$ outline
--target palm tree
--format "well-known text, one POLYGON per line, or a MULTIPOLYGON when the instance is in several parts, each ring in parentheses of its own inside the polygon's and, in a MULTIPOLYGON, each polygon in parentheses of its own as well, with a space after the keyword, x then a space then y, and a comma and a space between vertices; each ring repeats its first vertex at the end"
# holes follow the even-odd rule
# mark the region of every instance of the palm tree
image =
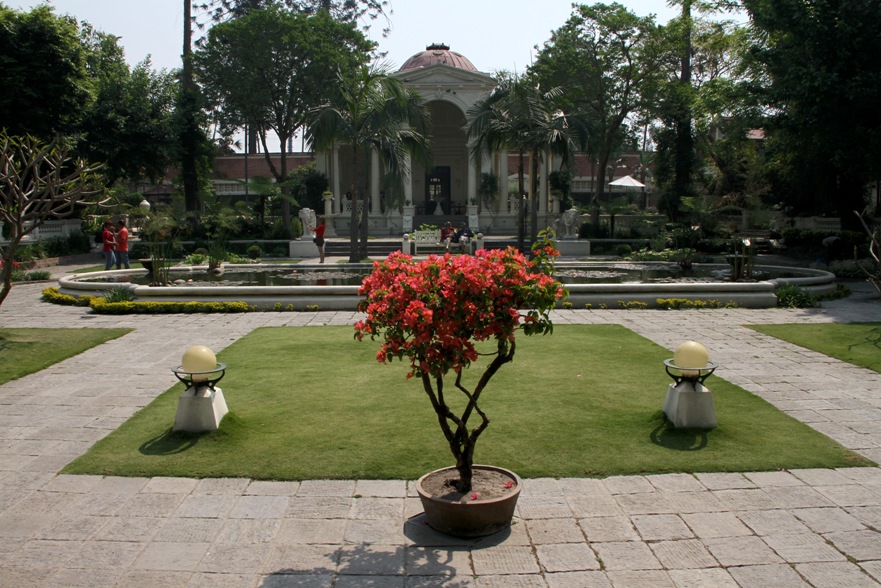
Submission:
MULTIPOLYGON (((555 107, 554 101, 563 91, 558 87, 545 92, 525 78, 515 75, 500 77, 496 87, 487 97, 477 102, 468 110, 469 134, 471 141, 471 157, 477 159, 484 150, 492 151, 506 149, 517 151, 519 156, 518 175, 519 194, 524 194, 524 158, 528 153, 530 161, 530 190, 532 197, 530 208, 530 242, 535 242, 538 234, 538 175, 540 158, 547 151, 567 157, 574 145, 565 115, 555 107)), ((518 219, 518 248, 524 251, 524 207, 521 202, 518 219)))
POLYGON ((313 150, 327 150, 337 143, 350 146, 356 187, 352 200, 350 262, 357 262, 367 257, 368 203, 366 192, 368 166, 363 164, 372 151, 378 152, 387 174, 400 180, 407 179, 409 172, 405 157, 408 152, 420 160, 428 160, 430 151, 427 135, 428 112, 420 96, 414 91, 406 87, 401 80, 389 76, 389 66, 385 64, 362 66, 351 77, 338 73, 338 89, 336 98, 314 110, 307 138, 313 150), (363 203, 359 228, 358 202, 363 203), (356 228, 360 229, 360 247, 356 228))

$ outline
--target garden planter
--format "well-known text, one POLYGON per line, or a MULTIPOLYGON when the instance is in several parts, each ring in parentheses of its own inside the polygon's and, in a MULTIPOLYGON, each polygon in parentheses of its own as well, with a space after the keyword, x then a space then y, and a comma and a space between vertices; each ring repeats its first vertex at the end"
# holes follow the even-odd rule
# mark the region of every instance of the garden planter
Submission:
POLYGON ((153 260, 151 259, 142 258, 137 260, 147 271, 152 273, 153 265, 153 260))
POLYGON ((446 480, 458 478, 457 470, 453 467, 433 471, 421 477, 416 484, 428 524, 437 531, 456 537, 479 537, 494 534, 510 526, 523 481, 513 472, 493 466, 474 465, 472 491, 465 495, 458 493, 451 487, 445 484, 446 480))

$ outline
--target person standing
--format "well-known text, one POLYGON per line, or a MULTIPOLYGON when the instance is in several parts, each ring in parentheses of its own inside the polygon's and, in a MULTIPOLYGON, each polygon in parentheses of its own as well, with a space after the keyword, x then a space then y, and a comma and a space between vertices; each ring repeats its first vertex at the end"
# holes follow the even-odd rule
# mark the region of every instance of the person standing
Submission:
POLYGON ((113 231, 113 225, 111 221, 108 220, 103 223, 102 238, 103 247, 102 251, 105 261, 105 271, 112 269, 115 262, 115 256, 114 252, 115 244, 115 237, 113 231))
POLYGON ((121 269, 122 265, 126 269, 130 269, 129 254, 129 233, 126 227, 126 223, 124 219, 120 219, 118 222, 118 229, 115 238, 115 258, 116 269, 121 269))
POLYGON ((325 259, 325 253, 324 249, 325 241, 324 236, 326 228, 324 217, 319 217, 317 226, 314 229, 314 235, 313 241, 318 248, 320 261, 318 262, 323 264, 325 259))

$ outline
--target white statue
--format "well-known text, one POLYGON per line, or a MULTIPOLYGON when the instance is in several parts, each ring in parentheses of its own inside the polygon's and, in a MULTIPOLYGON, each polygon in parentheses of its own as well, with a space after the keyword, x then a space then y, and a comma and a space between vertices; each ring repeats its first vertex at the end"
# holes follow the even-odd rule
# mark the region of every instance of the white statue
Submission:
POLYGON ((312 233, 317 225, 317 219, 315 211, 309 208, 303 208, 299 210, 299 215, 303 229, 302 240, 310 240, 312 237, 312 233))
POLYGON ((572 238, 577 236, 578 222, 580 215, 579 211, 573 207, 563 213, 562 218, 562 238, 572 238))

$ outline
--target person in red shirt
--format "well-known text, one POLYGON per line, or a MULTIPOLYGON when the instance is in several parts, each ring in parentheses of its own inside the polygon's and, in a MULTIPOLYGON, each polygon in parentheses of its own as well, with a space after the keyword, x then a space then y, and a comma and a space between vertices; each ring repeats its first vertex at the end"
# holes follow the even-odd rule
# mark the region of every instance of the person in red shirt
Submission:
POLYGON ((115 259, 116 269, 121 269, 122 265, 126 269, 130 269, 129 254, 129 233, 126 227, 126 223, 124 219, 118 220, 118 229, 115 236, 115 259))
POLYGON ((326 227, 324 217, 319 217, 318 224, 314 229, 314 235, 313 241, 318 248, 320 261, 318 262, 324 264, 325 255, 324 246, 325 242, 324 235, 326 227))
POLYGON ((440 230, 440 242, 444 245, 446 250, 449 251, 451 241, 455 233, 452 223, 448 221, 440 230))
POLYGON ((105 271, 111 270, 115 262, 115 256, 114 252, 115 242, 115 237, 113 231, 113 224, 108 220, 103 223, 102 238, 103 246, 102 251, 105 261, 105 271))

